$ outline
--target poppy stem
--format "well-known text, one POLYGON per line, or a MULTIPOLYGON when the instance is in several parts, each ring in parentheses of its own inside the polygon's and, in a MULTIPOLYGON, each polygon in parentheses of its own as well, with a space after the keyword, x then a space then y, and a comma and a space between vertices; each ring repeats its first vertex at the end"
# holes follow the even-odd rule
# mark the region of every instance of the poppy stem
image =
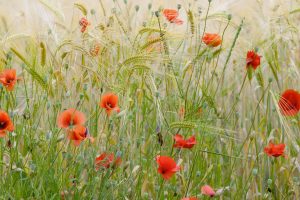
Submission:
MULTIPOLYGON (((163 43, 163 45, 165 53, 167 56, 168 57, 167 70, 171 69, 172 72, 174 76, 178 90, 180 95, 182 99, 183 97, 183 90, 179 85, 179 84, 174 68, 174 66, 171 60, 169 53, 169 49, 166 41, 164 35, 166 34, 162 32, 161 24, 158 15, 157 18, 160 32, 160 36, 161 40, 163 43)), ((168 75, 167 71, 165 76, 166 86, 166 92, 167 96, 169 94, 168 87, 168 78, 167 73, 168 75)))
MULTIPOLYGON (((210 0, 208 6, 207 11, 205 17, 204 25, 203 32, 201 38, 202 39, 205 33, 206 29, 208 16, 211 4, 211 2, 210 0)), ((202 41, 200 44, 197 52, 199 52, 201 48, 202 44, 202 41)))
POLYGON ((232 52, 236 44, 236 42, 239 36, 242 29, 244 23, 244 19, 243 19, 240 24, 236 33, 233 41, 228 54, 226 58, 226 59, 222 72, 222 76, 220 80, 218 82, 217 88, 214 94, 213 95, 213 99, 216 96, 217 92, 219 89, 220 85, 224 85, 224 81, 226 70, 227 67, 232 54, 232 52))
POLYGON ((196 151, 196 153, 192 161, 193 162, 192 165, 190 172, 189 178, 188 181, 186 188, 185 195, 183 196, 187 196, 189 189, 189 188, 191 181, 195 165, 196 162, 195 162, 198 157, 198 151, 196 151))
MULTIPOLYGON (((208 82, 207 86, 207 90, 209 89, 210 83, 212 83, 214 79, 217 67, 219 62, 220 54, 219 52, 217 59, 212 75, 208 82)), ((228 20, 226 26, 223 31, 222 36, 222 41, 224 40, 224 36, 227 29, 229 25, 231 20, 228 20)), ((221 52, 223 45, 223 43, 222 42, 219 49, 221 52)))
POLYGON ((159 200, 160 199, 163 188, 164 182, 166 181, 162 180, 161 181, 159 191, 157 194, 158 194, 156 199, 159 200))
POLYGON ((247 76, 247 74, 245 74, 242 84, 242 85, 240 89, 238 94, 238 98, 237 97, 236 99, 229 112, 229 113, 225 119, 225 122, 227 122, 227 121, 234 111, 239 100, 240 95, 245 85, 246 80, 247 76))

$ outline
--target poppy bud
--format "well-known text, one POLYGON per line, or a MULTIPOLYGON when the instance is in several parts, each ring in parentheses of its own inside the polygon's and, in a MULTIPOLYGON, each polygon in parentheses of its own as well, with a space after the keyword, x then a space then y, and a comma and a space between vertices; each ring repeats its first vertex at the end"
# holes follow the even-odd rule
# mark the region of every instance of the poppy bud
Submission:
POLYGON ((92 10, 90 11, 92 15, 94 15, 96 11, 94 9, 90 9, 92 10))
POLYGON ((252 173, 255 177, 257 175, 258 171, 257 167, 256 169, 255 167, 252 171, 252 173))
POLYGON ((83 99, 84 96, 85 95, 81 93, 80 96, 80 100, 83 99))
POLYGON ((10 51, 9 54, 8 52, 6 56, 7 60, 11 60, 12 58, 12 53, 10 51))
POLYGON ((198 7, 198 13, 201 14, 202 12, 202 8, 200 7, 198 7))
POLYGON ((70 97, 70 91, 67 91, 65 95, 65 97, 70 97))
POLYGON ((268 179, 267 182, 267 183, 269 187, 272 183, 272 179, 268 179))
POLYGON ((88 89, 88 85, 86 84, 85 85, 84 83, 83 88, 85 91, 88 89))
POLYGON ((149 195, 146 191, 143 195, 145 198, 149 197, 149 195))
POLYGON ((230 13, 228 16, 228 17, 229 22, 232 18, 232 15, 230 13))
POLYGON ((177 6, 178 10, 180 10, 182 6, 180 5, 182 4, 178 4, 177 6))
POLYGON ((25 111, 23 114, 23 118, 26 120, 30 119, 30 115, 29 111, 25 111))
POLYGON ((140 11, 139 10, 139 5, 136 5, 135 8, 136 12, 140 11))
POLYGON ((150 2, 148 5, 148 9, 151 10, 152 6, 152 4, 150 2))
POLYGON ((159 11, 155 11, 155 16, 158 17, 159 17, 159 11))

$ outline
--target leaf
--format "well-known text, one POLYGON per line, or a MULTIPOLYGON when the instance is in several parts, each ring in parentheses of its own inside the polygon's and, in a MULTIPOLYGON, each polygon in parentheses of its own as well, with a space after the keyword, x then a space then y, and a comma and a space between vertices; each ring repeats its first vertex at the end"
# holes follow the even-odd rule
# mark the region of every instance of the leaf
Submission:
POLYGON ((79 9, 82 13, 82 14, 86 16, 87 14, 87 10, 84 5, 77 3, 73 4, 75 5, 75 7, 79 9))
POLYGON ((136 65, 135 65, 130 69, 135 70, 150 70, 152 69, 148 66, 140 64, 136 65))
POLYGON ((11 47, 11 51, 20 59, 25 63, 24 69, 32 76, 33 80, 37 81, 39 84, 44 90, 49 92, 52 97, 53 93, 52 90, 50 86, 48 88, 48 85, 46 81, 36 72, 34 68, 30 67, 33 66, 19 53, 16 49, 12 48, 11 47))
POLYGON ((247 75, 250 82, 251 81, 253 77, 253 69, 250 65, 250 67, 248 67, 247 71, 247 75))
POLYGON ((157 38, 156 38, 149 41, 144 44, 141 48, 141 50, 143 50, 154 44, 162 41, 161 38, 161 37, 157 38))
POLYGON ((164 33, 162 34, 166 33, 166 31, 155 28, 147 27, 144 28, 139 31, 139 34, 150 33, 156 32, 159 33, 164 33))
POLYGON ((127 59, 121 64, 121 66, 130 64, 135 63, 148 61, 154 59, 150 56, 144 55, 137 55, 139 56, 135 56, 127 59))
POLYGON ((63 13, 58 10, 46 0, 39 0, 40 4, 41 3, 51 11, 58 17, 62 20, 64 20, 64 16, 63 13))
POLYGON ((192 122, 188 121, 182 121, 178 122, 174 122, 170 124, 170 129, 179 128, 195 128, 196 126, 196 124, 192 122))
POLYGON ((69 52, 64 52, 63 54, 62 52, 61 58, 62 60, 66 57, 69 52))
POLYGON ((290 14, 294 14, 300 12, 300 8, 298 8, 296 9, 291 11, 290 14))
POLYGON ((262 88, 264 88, 264 81, 262 72, 260 69, 256 71, 258 72, 255 74, 256 76, 257 81, 262 88))
POLYGON ((188 18, 188 20, 190 23, 191 33, 194 34, 195 32, 195 27, 194 18, 193 14, 191 10, 188 10, 187 14, 188 18))
POLYGON ((41 65, 44 66, 46 62, 46 50, 45 46, 43 42, 40 43, 41 51, 41 65))

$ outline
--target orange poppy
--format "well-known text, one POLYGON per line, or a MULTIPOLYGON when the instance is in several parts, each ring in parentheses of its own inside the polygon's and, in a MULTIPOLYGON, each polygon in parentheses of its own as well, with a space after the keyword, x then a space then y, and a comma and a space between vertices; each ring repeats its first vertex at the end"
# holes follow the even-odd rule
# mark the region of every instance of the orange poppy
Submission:
POLYGON ((162 175, 165 180, 169 180, 175 173, 181 169, 171 157, 165 156, 157 156, 156 159, 157 164, 159 165, 158 172, 159 173, 162 175))
POLYGON ((96 57, 99 53, 100 50, 100 46, 97 42, 90 50, 90 52, 91 56, 96 57))
POLYGON ((82 17, 80 21, 79 20, 79 25, 82 27, 81 30, 82 33, 86 31, 88 25, 89 27, 90 23, 85 17, 82 17))
POLYGON ((284 156, 285 158, 284 152, 285 146, 286 145, 282 143, 277 145, 276 145, 271 142, 270 141, 268 146, 264 148, 264 152, 269 156, 277 157, 282 156, 284 156))
POLYGON ((178 114, 180 119, 184 119, 185 112, 185 108, 183 106, 181 107, 180 108, 178 114))
POLYGON ((182 23, 184 22, 180 19, 178 19, 179 14, 177 10, 173 9, 165 9, 164 8, 163 13, 166 18, 170 23, 174 23, 178 25, 184 24, 182 23))
POLYGON ((120 112, 120 108, 118 106, 118 96, 112 93, 108 93, 104 95, 103 95, 101 99, 100 106, 105 109, 106 109, 106 112, 109 116, 113 110, 114 111, 120 112))
POLYGON ((62 112, 58 117, 57 123, 60 128, 69 128, 71 126, 82 125, 84 124, 86 119, 85 120, 85 115, 83 113, 72 108, 71 108, 62 112))
POLYGON ((280 109, 282 114, 286 116, 293 116, 297 115, 300 109, 300 95, 297 91, 290 89, 288 89, 282 94, 278 103, 278 105, 280 109))
POLYGON ((8 114, 4 111, 0 110, 0 137, 5 137, 7 133, 8 130, 10 132, 14 130, 14 126, 8 114))
POLYGON ((175 142, 174 147, 177 148, 185 148, 190 149, 196 144, 196 140, 195 135, 192 136, 186 140, 184 140, 183 136, 179 134, 176 134, 174 137, 175 142))
POLYGON ((101 156, 96 157, 95 162, 96 170, 98 170, 102 167, 103 168, 110 168, 111 166, 113 167, 118 166, 120 165, 122 161, 120 157, 117 157, 115 160, 115 157, 113 153, 107 153, 105 152, 100 155, 101 156))
POLYGON ((255 70, 260 64, 260 62, 261 56, 260 56, 256 53, 253 51, 248 51, 247 54, 246 63, 247 63, 246 67, 248 68, 251 67, 255 70))
POLYGON ((202 194, 207 196, 214 197, 216 193, 215 192, 212 187, 208 185, 205 185, 201 187, 201 192, 202 194))
POLYGON ((81 125, 77 125, 72 128, 73 129, 68 130, 68 138, 74 142, 72 143, 76 146, 79 146, 81 142, 85 140, 86 138, 90 139, 90 140, 93 144, 94 140, 94 138, 90 136, 89 137, 88 131, 89 130, 85 127, 81 125))
POLYGON ((14 69, 5 69, 0 75, 0 81, 5 88, 9 91, 12 91, 14 89, 14 85, 16 84, 18 79, 16 75, 16 70, 14 69))
POLYGON ((203 42, 207 45, 212 47, 216 47, 220 45, 222 43, 222 39, 220 35, 212 33, 205 33, 202 39, 203 42))

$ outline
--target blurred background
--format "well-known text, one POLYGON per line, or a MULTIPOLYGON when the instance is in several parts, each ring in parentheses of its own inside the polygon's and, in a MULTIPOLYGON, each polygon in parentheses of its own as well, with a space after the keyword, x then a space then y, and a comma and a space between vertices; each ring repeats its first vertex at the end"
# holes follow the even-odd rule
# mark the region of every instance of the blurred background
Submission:
MULTIPOLYGON (((68 25, 78 10, 74 9, 74 3, 78 3, 84 5, 87 9, 89 11, 93 9, 98 21, 102 21, 100 17, 104 15, 101 3, 105 9, 105 14, 109 15, 114 7, 126 7, 129 13, 135 13, 129 10, 134 10, 137 5, 141 11, 137 13, 137 18, 141 23, 149 13, 146 12, 150 3, 153 11, 161 7, 164 8, 177 8, 177 4, 181 4, 183 9, 196 8, 203 12, 207 10, 208 0, 194 0, 190 1, 184 0, 117 0, 84 0, 86 1, 71 0, 0 0, 0 10, 2 21, 5 19, 8 29, 6 36, 20 33, 33 34, 42 34, 42 31, 49 29, 55 30, 58 22, 68 25), (126 5, 123 1, 127 1, 126 5)), ((273 25, 269 22, 280 15, 287 15, 298 4, 299 6, 299 1, 278 0, 213 0, 209 15, 220 13, 232 14, 234 21, 240 21, 243 17, 247 23, 255 25, 255 30, 251 30, 253 34, 261 34, 261 30, 267 30, 267 26, 273 25)), ((182 18, 185 18, 185 12, 181 11, 182 18)))

